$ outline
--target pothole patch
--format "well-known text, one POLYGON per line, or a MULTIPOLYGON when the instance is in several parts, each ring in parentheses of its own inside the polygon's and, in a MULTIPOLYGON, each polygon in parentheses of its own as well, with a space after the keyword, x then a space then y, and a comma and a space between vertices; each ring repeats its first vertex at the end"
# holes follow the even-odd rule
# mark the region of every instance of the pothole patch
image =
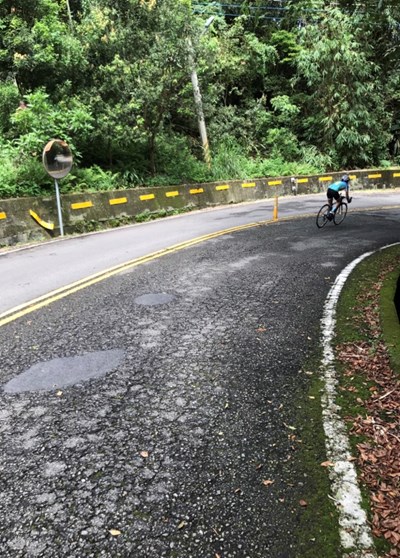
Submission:
POLYGON ((3 386, 3 391, 7 393, 18 393, 30 391, 34 391, 51 390, 66 387, 92 379, 101 377, 114 369, 124 360, 125 352, 119 349, 99 351, 87 353, 78 356, 57 358, 52 360, 38 363, 11 380, 3 386))
POLYGON ((148 306, 153 306, 158 305, 167 304, 175 300, 176 296, 166 293, 151 293, 143 295, 138 297, 134 300, 136 304, 148 306))

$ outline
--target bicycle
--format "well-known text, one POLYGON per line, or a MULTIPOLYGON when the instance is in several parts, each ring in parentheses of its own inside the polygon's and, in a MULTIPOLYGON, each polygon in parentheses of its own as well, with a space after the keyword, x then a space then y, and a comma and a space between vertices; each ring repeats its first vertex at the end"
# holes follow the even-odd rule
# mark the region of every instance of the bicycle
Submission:
MULTIPOLYGON (((332 211, 330 211, 329 204, 324 204, 320 209, 317 215, 316 222, 318 228, 323 228, 329 221, 333 221, 334 225, 340 225, 344 220, 347 214, 348 206, 345 201, 345 196, 340 196, 340 198, 332 207, 332 211)), ((351 203, 352 199, 351 197, 348 203, 351 203)))

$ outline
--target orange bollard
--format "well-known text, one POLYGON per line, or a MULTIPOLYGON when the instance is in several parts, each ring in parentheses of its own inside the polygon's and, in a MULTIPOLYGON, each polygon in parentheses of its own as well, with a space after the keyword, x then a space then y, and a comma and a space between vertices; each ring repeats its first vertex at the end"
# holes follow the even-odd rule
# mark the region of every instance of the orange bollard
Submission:
POLYGON ((275 199, 275 201, 273 213, 273 220, 276 221, 278 220, 278 197, 276 194, 275 199))

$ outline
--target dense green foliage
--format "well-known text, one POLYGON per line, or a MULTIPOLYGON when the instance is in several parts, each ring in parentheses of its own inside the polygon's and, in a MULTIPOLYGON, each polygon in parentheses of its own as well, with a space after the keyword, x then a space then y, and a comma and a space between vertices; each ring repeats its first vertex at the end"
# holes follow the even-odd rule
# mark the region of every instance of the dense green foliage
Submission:
POLYGON ((57 136, 69 142, 77 162, 72 173, 62 182, 63 191, 118 188, 147 184, 167 184, 312 172, 398 163, 394 134, 400 129, 400 3, 387 0, 360 4, 343 0, 334 4, 320 0, 244 0, 220 2, 201 0, 0 0, 0 197, 38 194, 51 184, 41 166, 41 152, 47 140, 57 136), (212 156, 211 169, 204 162, 191 81, 190 44, 193 48, 212 156), (211 14, 215 18, 206 31, 204 25, 211 14))

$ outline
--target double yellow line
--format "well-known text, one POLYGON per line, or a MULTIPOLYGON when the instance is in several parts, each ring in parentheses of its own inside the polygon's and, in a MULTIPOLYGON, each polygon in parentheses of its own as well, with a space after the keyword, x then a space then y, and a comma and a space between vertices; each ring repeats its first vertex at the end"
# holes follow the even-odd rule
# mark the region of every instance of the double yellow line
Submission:
MULTIPOLYGON (((68 296, 118 274, 122 272, 167 255, 198 244, 202 242, 228 234, 269 224, 273 224, 277 222, 272 219, 257 222, 225 229, 189 240, 138 258, 129 261, 110 268, 55 290, 0 314, 0 327, 5 325, 68 296)), ((357 208, 356 212, 364 212, 378 210, 383 210, 400 208, 400 206, 384 206, 373 208, 357 208)), ((278 222, 284 221, 295 220, 310 216, 310 213, 306 213, 280 218, 278 222)))
POLYGON ((270 220, 253 223, 229 228, 192 239, 155 252, 148 255, 137 258, 110 268, 50 292, 26 303, 20 305, 0 314, 0 327, 14 321, 79 291, 118 274, 166 255, 171 254, 211 239, 235 232, 260 226, 273 222, 270 220))

